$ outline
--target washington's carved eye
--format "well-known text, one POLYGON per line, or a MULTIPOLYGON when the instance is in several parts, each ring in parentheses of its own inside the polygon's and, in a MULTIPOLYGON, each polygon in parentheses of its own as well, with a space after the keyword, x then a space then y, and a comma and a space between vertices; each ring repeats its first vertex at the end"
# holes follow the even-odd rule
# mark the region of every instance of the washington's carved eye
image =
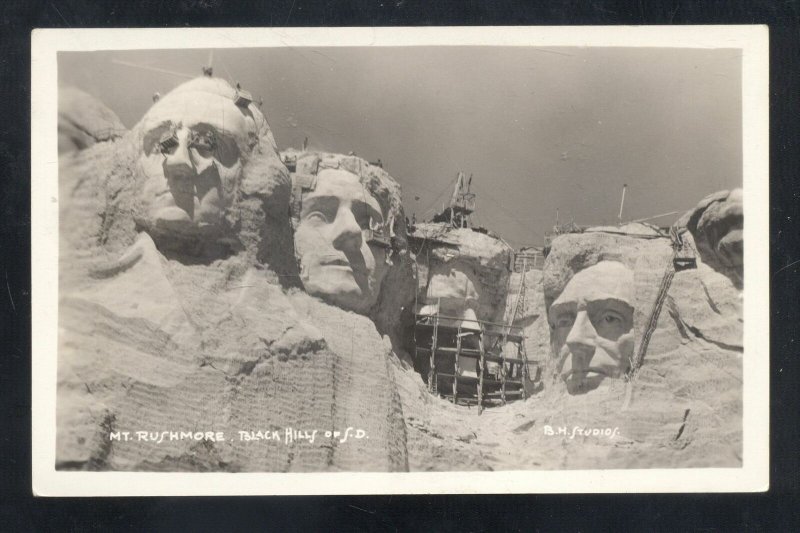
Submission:
POLYGON ((603 322, 607 324, 618 324, 622 323, 622 319, 614 313, 606 312, 602 317, 603 322))
POLYGON ((172 129, 168 131, 164 132, 160 138, 158 144, 159 151, 164 154, 170 154, 176 149, 179 144, 178 140, 177 135, 172 129))
POLYGON ((212 131, 202 133, 194 131, 190 133, 189 140, 189 146, 195 148, 200 155, 204 157, 208 157, 212 155, 217 145, 216 137, 212 131))

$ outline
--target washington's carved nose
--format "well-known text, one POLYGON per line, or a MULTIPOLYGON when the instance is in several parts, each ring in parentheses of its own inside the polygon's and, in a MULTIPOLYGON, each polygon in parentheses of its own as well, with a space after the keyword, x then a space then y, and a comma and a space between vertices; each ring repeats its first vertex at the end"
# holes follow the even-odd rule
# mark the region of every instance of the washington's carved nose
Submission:
POLYGON ((187 137, 185 132, 178 132, 178 144, 172 151, 165 154, 164 173, 171 193, 176 206, 185 211, 190 219, 194 219, 196 178, 197 174, 188 149, 187 137))
POLYGON ((567 337, 566 342, 573 354, 591 355, 594 351, 596 346, 596 338, 597 334, 586 312, 582 310, 577 313, 575 321, 567 337))
POLYGON ((349 209, 341 209, 337 215, 334 225, 335 236, 333 240, 333 245, 335 249, 342 251, 359 250, 362 244, 362 233, 361 229, 352 213, 349 209))
POLYGON ((185 134, 178 136, 178 144, 173 151, 166 154, 166 158, 164 163, 165 173, 173 174, 177 177, 186 175, 195 174, 194 164, 190 155, 187 140, 185 134))

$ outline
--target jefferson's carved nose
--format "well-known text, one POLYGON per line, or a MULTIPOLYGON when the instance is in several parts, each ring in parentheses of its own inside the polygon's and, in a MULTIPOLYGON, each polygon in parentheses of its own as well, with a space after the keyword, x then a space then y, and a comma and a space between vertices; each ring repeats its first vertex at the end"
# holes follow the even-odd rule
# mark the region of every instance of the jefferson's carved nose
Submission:
POLYGON ((362 243, 362 230, 352 213, 349 209, 344 208, 340 209, 334 222, 334 234, 333 245, 335 249, 342 251, 349 251, 360 250, 362 243))

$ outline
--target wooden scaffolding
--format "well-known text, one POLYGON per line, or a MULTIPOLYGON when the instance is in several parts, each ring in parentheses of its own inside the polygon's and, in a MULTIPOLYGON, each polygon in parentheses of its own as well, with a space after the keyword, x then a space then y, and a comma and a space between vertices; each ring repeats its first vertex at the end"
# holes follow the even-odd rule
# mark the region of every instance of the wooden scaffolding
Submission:
POLYGON ((522 328, 511 324, 501 324, 478 320, 468 322, 469 326, 465 328, 463 319, 450 316, 416 314, 415 331, 417 358, 427 357, 429 361, 428 386, 430 392, 451 398, 454 403, 477 403, 479 415, 485 406, 498 403, 504 405, 509 397, 526 399, 525 382, 530 378, 522 328), (464 374, 465 366, 475 362, 475 376, 464 374), (507 355, 509 345, 513 347, 513 356, 507 355), (489 366, 494 366, 494 372, 490 372, 489 366))

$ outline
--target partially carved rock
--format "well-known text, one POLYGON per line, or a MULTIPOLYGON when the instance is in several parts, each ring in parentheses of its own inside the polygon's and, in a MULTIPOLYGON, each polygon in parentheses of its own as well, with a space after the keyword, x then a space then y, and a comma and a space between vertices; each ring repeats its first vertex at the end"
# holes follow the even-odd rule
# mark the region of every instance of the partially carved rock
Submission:
MULTIPOLYGON (((686 240, 701 252, 696 268, 676 272, 637 374, 628 374, 673 255, 672 242, 656 229, 641 224, 593 229, 555 238, 543 270, 526 273, 527 299, 517 301, 522 275, 509 272, 511 250, 499 237, 449 224, 419 223, 411 242, 416 261, 409 259, 399 185, 382 169, 353 156, 306 152, 293 154, 293 177, 281 162, 265 117, 224 81, 208 77, 189 82, 160 99, 136 127, 115 143, 98 144, 60 162, 60 280, 56 460, 60 469, 234 471, 415 470, 706 466, 741 466, 742 426, 741 303, 736 285, 719 271, 741 273, 741 196, 736 191, 707 198, 685 218, 686 240), (453 317, 468 344, 476 321, 512 321, 526 332, 527 360, 544 361, 552 378, 526 402, 513 402, 484 417, 431 395, 419 374, 397 361, 403 326, 411 326, 415 313, 453 317), (350 428, 369 437, 344 441, 324 435, 350 428), (591 430, 573 439, 560 436, 577 427, 591 430), (166 430, 193 437, 152 439, 166 430), (297 438, 298 432, 317 431, 314 443, 297 438), (281 443, 254 440, 277 433, 281 443)), ((474 372, 466 362, 458 372, 474 372)))
POLYGON ((603 261, 581 271, 570 280, 564 290, 550 307, 549 318, 552 331, 554 353, 558 360, 558 370, 572 391, 585 391, 596 386, 603 377, 619 377, 631 367, 634 351, 633 319, 635 299, 633 271, 618 262, 603 261))
POLYGON ((700 201, 695 208, 684 214, 676 224, 679 228, 685 228, 691 233, 698 251, 705 263, 731 278, 740 289, 743 281, 743 204, 742 189, 735 189, 730 191, 724 190, 709 195, 700 201))
POLYGON ((310 152, 300 153, 292 152, 291 156, 296 163, 293 184, 292 216, 295 222, 295 247, 303 285, 308 293, 322 298, 344 309, 367 314, 377 302, 383 280, 393 260, 405 251, 404 241, 405 227, 399 187, 392 177, 382 169, 354 156, 310 152))
POLYGON ((240 106, 234 101, 236 91, 221 79, 202 77, 183 84, 157 102, 135 128, 133 133, 139 146, 137 172, 141 177, 137 198, 140 204, 135 214, 136 223, 151 235, 164 248, 182 246, 184 253, 218 255, 226 247, 236 249, 241 211, 250 207, 237 204, 253 195, 265 198, 277 195, 273 203, 288 202, 288 176, 278 159, 274 140, 266 120, 255 106, 240 106), (243 169, 250 159, 271 160, 272 165, 258 180, 258 185, 243 182, 243 169))
POLYGON ((235 91, 222 80, 206 77, 188 82, 160 99, 131 132, 114 145, 98 145, 61 164, 61 217, 59 370, 56 467, 64 469, 247 471, 407 470, 404 429, 395 387, 386 362, 391 352, 367 319, 324 304, 299 293, 289 212, 290 178, 277 153, 267 122, 254 105, 241 106, 234 102, 235 91), (262 442, 241 436, 240 431, 254 438, 255 432, 278 434, 281 442, 262 442), (314 442, 297 438, 295 431, 317 432, 314 442), (353 331, 359 331, 358 353, 350 353, 353 331), (351 442, 337 442, 351 426, 351 442), (320 316, 338 328, 319 327, 320 316), (168 431, 167 436, 153 438, 153 433, 168 431), (343 432, 335 439, 324 432, 343 432), (201 432, 202 438, 180 436, 201 432))
POLYGON ((127 129, 116 114, 104 104, 90 94, 73 87, 59 87, 58 116, 58 148, 59 156, 68 155, 81 151, 98 143, 119 139, 126 133, 127 129))
MULTIPOLYGON (((560 455, 562 464, 581 469, 602 463, 604 467, 732 466, 741 465, 742 427, 742 314, 738 292, 731 281, 698 259, 696 267, 675 272, 637 372, 622 379, 607 379, 615 375, 625 375, 627 354, 638 354, 665 274, 672 269, 673 250, 669 236, 653 231, 592 228, 581 233, 562 235, 554 239, 543 272, 544 305, 551 322, 551 379, 533 407, 532 415, 544 412, 554 428, 563 423, 582 428, 618 428, 618 438, 583 441, 569 439, 561 446, 551 436, 536 441, 542 454, 560 455), (593 353, 590 368, 599 354, 608 360, 612 373, 600 368, 595 382, 561 385, 561 362, 571 353, 593 353), (598 310, 614 305, 612 309, 623 324, 606 324, 591 317, 590 302, 602 302, 598 310), (563 304, 580 309, 581 299, 586 303, 586 320, 581 321, 567 313, 561 332, 559 326, 563 304), (607 328, 605 336, 597 328, 607 328)), ((691 234, 684 237, 691 246, 691 234)))

